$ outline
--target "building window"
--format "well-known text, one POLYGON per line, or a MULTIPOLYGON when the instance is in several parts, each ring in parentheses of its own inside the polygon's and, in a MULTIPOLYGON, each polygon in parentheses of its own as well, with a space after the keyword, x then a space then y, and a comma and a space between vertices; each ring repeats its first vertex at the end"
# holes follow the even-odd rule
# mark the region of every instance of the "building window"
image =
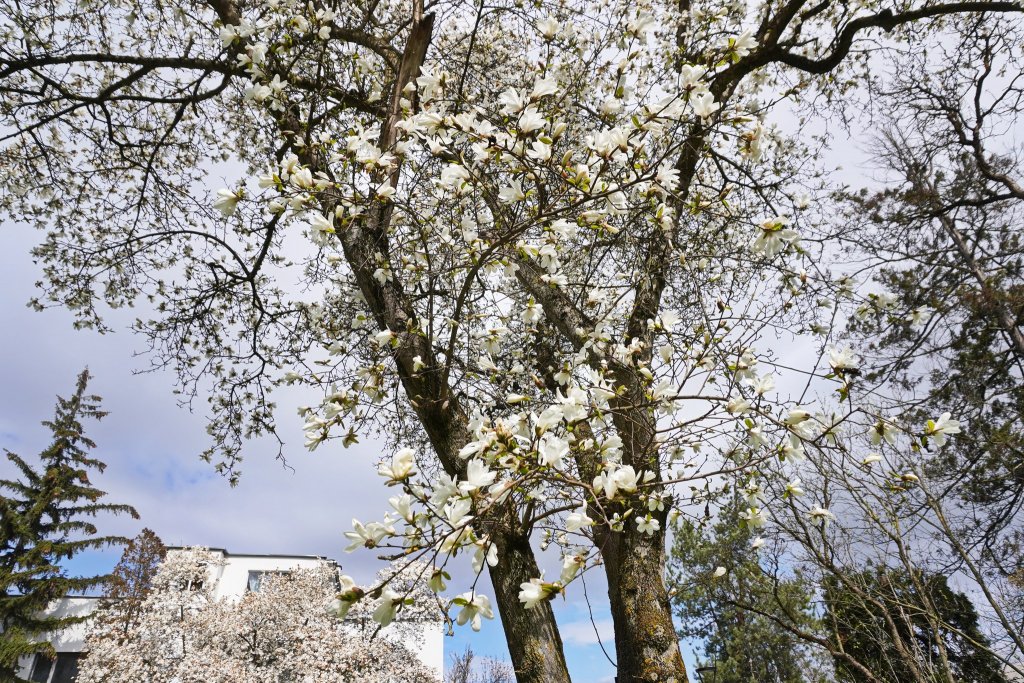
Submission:
POLYGON ((280 576, 289 574, 289 571, 275 570, 263 570, 259 571, 248 571, 247 592, 259 592, 261 585, 266 577, 274 575, 280 576))
POLYGON ((73 683, 78 674, 78 667, 83 653, 58 653, 55 659, 51 659, 39 653, 35 657, 29 679, 32 683, 73 683))
POLYGON ((34 683, 48 683, 54 661, 42 654, 36 654, 34 660, 32 668, 30 673, 29 680, 34 683))
POLYGON ((83 654, 81 653, 60 653, 57 657, 50 683, 73 683, 77 677, 79 664, 83 654))

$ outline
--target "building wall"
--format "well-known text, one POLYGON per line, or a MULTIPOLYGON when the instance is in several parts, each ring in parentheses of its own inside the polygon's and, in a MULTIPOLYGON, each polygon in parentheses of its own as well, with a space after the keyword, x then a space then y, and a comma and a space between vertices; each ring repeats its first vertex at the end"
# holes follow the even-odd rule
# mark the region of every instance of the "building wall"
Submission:
MULTIPOLYGON (((88 629, 88 622, 81 622, 55 633, 46 634, 45 639, 53 645, 55 651, 58 653, 83 652, 85 644, 85 640, 88 629)), ((52 605, 46 612, 58 617, 77 616, 87 616, 95 610, 98 603, 98 598, 92 597, 66 597, 52 605)), ((35 656, 22 656, 19 660, 19 678, 28 679, 35 656)))
MULTIPOLYGON (((234 555, 220 550, 213 551, 224 561, 223 565, 215 568, 214 580, 214 599, 237 599, 246 593, 249 571, 285 571, 303 568, 313 568, 329 560, 311 556, 234 555)), ((169 549, 168 553, 175 553, 179 549, 169 549)))
POLYGON ((438 621, 423 623, 421 637, 416 639, 408 638, 404 639, 405 643, 412 651, 416 652, 421 662, 435 672, 439 680, 443 679, 444 665, 444 635, 443 624, 439 619, 438 621))

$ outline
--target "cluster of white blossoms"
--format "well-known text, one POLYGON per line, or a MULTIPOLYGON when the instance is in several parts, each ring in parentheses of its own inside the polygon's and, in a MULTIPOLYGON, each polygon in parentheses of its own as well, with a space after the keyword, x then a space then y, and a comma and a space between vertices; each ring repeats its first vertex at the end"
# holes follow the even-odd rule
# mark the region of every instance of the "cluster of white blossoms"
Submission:
MULTIPOLYGON (((438 618, 425 599, 404 611, 400 630, 372 641, 363 627, 340 623, 328 612, 337 583, 337 569, 326 564, 313 569, 298 569, 265 577, 258 591, 248 592, 238 599, 214 599, 212 590, 219 556, 201 547, 170 553, 158 569, 151 589, 129 622, 120 612, 100 610, 87 638, 89 655, 81 664, 77 680, 89 683, 204 681, 264 681, 285 679, 318 682, 356 679, 370 683, 390 683, 397 680, 430 683, 438 680, 401 641, 417 635, 417 620, 438 618)), ((397 590, 408 600, 422 595, 423 567, 412 564, 400 572, 380 575, 391 587, 380 602, 398 602, 397 590)))
MULTIPOLYGON (((337 436, 352 444, 371 406, 380 406, 395 385, 397 364, 414 377, 458 377, 460 390, 473 398, 456 475, 417 465, 417 450, 404 446, 378 468, 381 476, 399 490, 381 520, 352 523, 349 548, 388 548, 432 562, 430 588, 442 592, 451 559, 466 555, 475 574, 502 561, 481 520, 506 505, 516 508, 541 535, 541 547, 558 544, 564 566, 557 582, 535 577, 521 585, 520 601, 530 608, 559 594, 599 558, 592 538, 598 529, 658 536, 669 518, 699 499, 694 482, 720 482, 735 471, 747 493, 741 522, 752 530, 767 527, 773 503, 804 494, 796 469, 810 450, 837 450, 856 434, 893 445, 902 433, 941 445, 959 426, 947 413, 918 432, 850 405, 811 409, 779 396, 771 351, 757 348, 768 322, 737 314, 719 292, 756 294, 757 283, 776 273, 792 298, 803 296, 807 274, 796 263, 808 257, 791 217, 752 220, 747 231, 729 228, 738 215, 726 199, 731 188, 702 187, 680 197, 678 158, 686 135, 696 131, 718 153, 750 168, 764 162, 777 136, 757 113, 717 101, 710 79, 758 47, 750 30, 737 30, 713 48, 715 58, 666 73, 653 66, 668 44, 653 7, 617 5, 612 14, 624 18, 621 37, 610 40, 606 26, 569 12, 521 27, 516 39, 545 57, 539 62, 511 55, 500 88, 466 93, 465 76, 428 62, 401 92, 396 121, 387 129, 371 110, 354 117, 348 126, 291 142, 296 149, 236 189, 221 189, 213 205, 227 218, 247 203, 287 225, 299 225, 317 249, 373 263, 372 281, 381 291, 454 292, 445 303, 404 314, 408 327, 379 329, 350 278, 338 275, 339 299, 358 312, 344 321, 321 314, 326 358, 349 383, 332 385, 320 406, 302 408, 309 449, 337 436), (638 321, 631 310, 651 281, 633 281, 628 274, 647 251, 663 249, 684 274, 667 282, 660 306, 638 321), (390 211, 389 250, 354 253, 349 237, 373 228, 368 216, 390 211), (741 254, 732 273, 680 241, 685 233, 693 243, 714 231, 717 251, 741 254), (654 455, 651 462, 624 461, 625 441, 643 438, 654 455), (630 414, 643 415, 648 433, 633 434, 630 414), (542 363, 526 349, 540 347, 557 336, 542 363), (716 450, 728 466, 713 466, 701 449, 716 450), (402 356, 421 340, 430 353, 402 356), (709 284, 694 295, 690 277, 709 284)), ((221 39, 253 77, 247 100, 273 118, 309 116, 300 95, 263 65, 291 56, 295 38, 330 39, 332 15, 300 15, 222 28, 221 39)), ((841 400, 855 387, 860 361, 849 347, 828 348, 823 379, 840 384, 841 400)), ((488 598, 472 589, 446 601, 457 622, 475 628, 494 615, 488 598)), ((382 98, 372 65, 380 54, 355 51, 342 61, 371 103, 382 98)), ((408 602, 408 596, 384 587, 373 601, 372 618, 388 625, 408 602)), ((334 610, 342 616, 368 594, 348 581, 334 610)), ((811 522, 827 525, 836 515, 813 502, 803 510, 811 522)), ((482 28, 498 53, 508 38, 494 27, 482 28)))

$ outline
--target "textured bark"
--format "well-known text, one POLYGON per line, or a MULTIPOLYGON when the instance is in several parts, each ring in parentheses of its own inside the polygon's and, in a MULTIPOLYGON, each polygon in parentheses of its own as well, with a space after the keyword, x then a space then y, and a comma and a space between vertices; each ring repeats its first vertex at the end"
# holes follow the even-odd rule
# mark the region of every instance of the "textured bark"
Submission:
POLYGON ((687 683, 688 677, 680 650, 664 580, 665 561, 663 532, 649 535, 640 532, 628 524, 624 532, 607 534, 602 551, 605 564, 611 610, 614 626, 618 672, 616 683, 658 682, 663 683, 687 683))
MULTIPOLYGON (((602 553, 609 589, 610 606, 613 618, 618 670, 617 683, 640 681, 657 681, 661 683, 686 683, 688 678, 679 647, 664 581, 665 555, 665 531, 650 535, 639 533, 633 520, 635 515, 646 514, 647 509, 634 500, 626 504, 637 507, 622 533, 615 533, 606 527, 594 529, 594 542, 602 553)), ((611 401, 613 420, 624 447, 624 462, 641 471, 654 472, 657 482, 661 480, 653 413, 645 404, 644 388, 635 371, 614 360, 607 360, 617 385, 625 388, 624 395, 611 401)), ((551 330, 560 333, 578 350, 581 336, 576 328, 586 329, 590 321, 557 289, 544 286, 534 264, 524 259, 519 262, 518 278, 547 312, 551 330)), ((582 479, 589 480, 601 471, 601 464, 590 455, 575 453, 575 459, 582 479)), ((665 282, 658 280, 644 292, 646 297, 660 297, 665 282)), ((591 435, 586 423, 576 425, 584 439, 591 435)), ((664 511, 654 514, 664 531, 667 515, 664 511)), ((591 506, 590 514, 600 518, 601 511, 591 506)), ((638 333, 647 335, 646 326, 638 326, 638 333)))
POLYGON ((510 530, 505 533, 493 534, 500 560, 498 565, 489 570, 518 683, 570 682, 564 658, 563 645, 550 602, 544 602, 532 609, 526 610, 518 599, 520 584, 541 575, 527 537, 510 530))

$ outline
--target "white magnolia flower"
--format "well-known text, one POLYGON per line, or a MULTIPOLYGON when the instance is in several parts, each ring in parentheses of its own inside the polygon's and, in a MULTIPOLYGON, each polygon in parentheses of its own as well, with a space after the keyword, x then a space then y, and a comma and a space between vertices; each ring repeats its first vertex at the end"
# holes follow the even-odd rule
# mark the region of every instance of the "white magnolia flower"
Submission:
POLYGON ((560 577, 560 582, 563 586, 571 581, 575 577, 586 558, 576 555, 568 555, 563 558, 563 562, 560 577))
POLYGON ((405 480, 413 474, 415 465, 415 451, 410 448, 402 448, 394 454, 390 465, 381 465, 377 471, 380 475, 394 482, 405 480))
POLYGON ((681 319, 679 315, 676 311, 668 310, 661 313, 657 318, 655 324, 656 329, 661 329, 667 332, 671 332, 681 319))
POLYGON ((748 529, 755 529, 762 528, 767 522, 767 517, 765 513, 761 508, 755 507, 750 507, 745 510, 740 512, 739 516, 743 525, 748 529))
POLYGON ((580 507, 566 517, 565 524, 566 531, 570 532, 574 532, 585 526, 593 525, 594 521, 587 514, 587 507, 585 502, 580 507))
POLYGON ((560 592, 561 588, 558 584, 544 583, 541 578, 534 578, 529 581, 520 584, 519 600, 523 603, 526 609, 531 609, 560 592))
POLYGON ((521 114, 518 121, 518 130, 525 135, 541 129, 546 125, 546 119, 539 113, 535 107, 529 106, 521 114))
POLYGON ((548 161, 551 157, 551 145, 546 143, 541 140, 535 140, 526 152, 527 156, 541 162, 548 161))
POLYGON ((929 420, 926 425, 925 435, 933 439, 936 445, 940 447, 946 443, 948 435, 958 434, 961 433, 959 420, 951 419, 951 413, 945 412, 936 420, 929 420))
POLYGON ((794 434, 790 434, 788 440, 782 445, 782 457, 786 462, 795 463, 803 461, 806 457, 802 441, 799 437, 794 434))
POLYGON ((408 493, 402 495, 389 498, 389 503, 402 519, 411 524, 414 522, 415 516, 412 507, 413 499, 408 493))
POLYGON ((636 518, 638 530, 642 533, 651 535, 660 530, 660 522, 649 515, 636 518))
POLYGON ((610 500, 615 498, 619 491, 631 493, 636 490, 638 482, 638 476, 632 466, 624 466, 611 471, 607 471, 595 478, 593 484, 595 488, 603 489, 606 495, 610 500))
POLYGON ((800 240, 797 231, 785 227, 789 220, 782 215, 763 221, 751 245, 753 251, 764 254, 768 258, 772 258, 790 246, 795 244, 800 240))
POLYGON ((509 115, 522 111, 526 104, 526 99, 523 94, 516 90, 510 88, 506 90, 499 95, 498 101, 502 106, 502 113, 509 115))
POLYGON ((553 39, 557 35, 561 28, 560 23, 553 17, 549 15, 546 17, 538 21, 536 25, 542 36, 549 41, 553 39))
POLYGON ((396 189, 391 185, 390 180, 386 180, 377 187, 375 191, 375 196, 383 201, 389 200, 396 193, 396 189))
POLYGON ((909 322, 912 329, 919 329, 925 325, 934 313, 934 309, 928 306, 921 306, 916 308, 906 316, 906 320, 909 322))
POLYGON ((621 112, 623 108, 623 102, 621 99, 614 97, 607 97, 601 104, 599 110, 602 115, 609 116, 613 116, 621 112))
POLYGON ((447 585, 444 580, 451 577, 442 570, 435 567, 428 582, 428 587, 435 593, 439 593, 447 589, 447 585))
POLYGON ((468 622, 474 631, 480 631, 482 618, 493 619, 493 611, 487 596, 470 591, 459 596, 454 602, 462 607, 455 620, 460 627, 468 622))
POLYGON ((471 178, 471 174, 463 165, 456 163, 452 163, 445 166, 440 175, 439 185, 461 192, 468 188, 468 182, 471 178))
POLYGON ((755 422, 746 428, 748 444, 754 448, 760 448, 769 444, 768 437, 765 433, 761 424, 755 422))
POLYGON ((718 566, 713 573, 713 578, 720 578, 724 576, 727 572, 726 568, 722 566, 718 566))
POLYGON ((343 534, 351 541, 350 545, 346 547, 346 552, 350 552, 360 547, 374 548, 387 534, 394 533, 394 528, 387 524, 382 524, 378 522, 374 522, 364 525, 357 519, 352 519, 352 530, 343 534))
POLYGON ((747 56, 753 48, 757 46, 756 38, 754 38, 751 30, 747 30, 737 36, 730 37, 728 40, 728 50, 737 58, 741 58, 747 56))
POLYGON ((685 90, 702 90, 706 88, 702 80, 708 71, 707 67, 685 64, 679 70, 679 78, 680 86, 685 90))
POLYGON ((467 462, 466 479, 459 484, 459 490, 465 493, 469 493, 488 486, 492 484, 497 476, 496 472, 490 470, 485 462, 479 459, 475 458, 467 462))
POLYGON ((522 315, 522 319, 524 323, 531 325, 539 321, 543 315, 543 309, 541 305, 536 302, 531 298, 527 303, 526 307, 522 315))
POLYGON ((558 90, 558 80, 550 76, 545 78, 537 79, 531 92, 530 98, 533 100, 538 100, 546 96, 557 94, 558 90))
POLYGON ((222 47, 229 47, 238 37, 237 27, 228 23, 222 27, 219 32, 219 36, 221 41, 222 47))
POLYGON ((752 387, 758 396, 762 396, 774 389, 775 385, 774 375, 770 374, 763 376, 753 383, 752 387))
POLYGON ((310 189, 314 187, 314 182, 312 174, 309 168, 304 167, 300 168, 296 168, 291 174, 288 181, 294 186, 300 189, 310 189))
POLYGON ((796 426, 806 421, 811 417, 811 413, 805 409, 795 408, 789 411, 787 415, 783 420, 783 424, 787 426, 796 426))
POLYGON ((375 334, 373 339, 375 344, 379 347, 383 348, 391 344, 391 343, 396 337, 395 333, 388 329, 386 329, 375 334))
POLYGON ((862 466, 869 467, 875 463, 880 461, 884 458, 878 453, 869 453, 861 462, 862 466))
POLYGON ((657 21, 653 15, 647 12, 642 12, 634 19, 627 24, 627 31, 637 36, 643 37, 648 32, 656 25, 657 21))
POLYGON ((707 119, 721 108, 721 104, 716 102, 713 95, 709 92, 702 92, 692 95, 689 101, 694 113, 702 119, 707 119))
POLYGON ((245 99, 253 101, 257 103, 261 103, 267 100, 273 93, 273 92, 269 86, 258 83, 253 83, 245 89, 244 94, 245 99))
POLYGON ((390 589, 385 589, 382 593, 378 605, 374 611, 372 616, 375 621, 382 626, 387 626, 393 621, 398 608, 403 602, 402 595, 390 589))
POLYGON ((228 217, 234 214, 237 206, 238 201, 242 198, 243 194, 242 190, 233 191, 226 189, 221 189, 217 191, 217 198, 213 204, 214 208, 220 211, 224 217, 228 217))
POLYGON ((325 246, 330 240, 335 233, 334 220, 333 214, 326 216, 317 211, 313 211, 310 225, 311 231, 310 235, 313 242, 319 246, 325 246))
POLYGON ((870 431, 870 441, 872 445, 876 446, 880 445, 883 440, 891 445, 895 445, 899 431, 891 424, 882 420, 878 420, 870 431))
POLYGON ((485 537, 475 543, 475 548, 471 563, 472 568, 475 573, 480 573, 485 563, 489 566, 493 567, 497 565, 498 561, 498 555, 497 546, 493 543, 489 542, 488 538, 485 537))
POLYGON ((469 498, 460 498, 445 505, 444 514, 449 524, 454 528, 467 525, 474 517, 468 514, 471 510, 472 502, 469 498))
POLYGON ((521 182, 517 179, 512 181, 511 186, 507 186, 500 189, 498 199, 503 202, 508 203, 513 203, 522 201, 526 199, 526 196, 522 189, 521 182))
POLYGON ((844 346, 840 348, 829 347, 827 351, 829 356, 829 365, 834 371, 841 372, 857 368, 859 364, 858 358, 850 348, 849 346, 844 346))
POLYGON ((730 414, 741 415, 749 411, 751 407, 750 403, 746 400, 740 397, 736 397, 727 402, 726 409, 730 414))
POLYGON ((428 102, 441 92, 444 78, 444 74, 436 74, 424 65, 421 69, 421 74, 416 80, 416 84, 420 91, 421 97, 424 102, 428 102))
POLYGON ((557 469, 561 469, 563 465, 563 458, 569 453, 569 443, 566 441, 550 433, 545 433, 541 438, 538 451, 540 464, 544 466, 548 466, 557 469))
POLYGON ((835 515, 828 510, 819 506, 814 506, 808 511, 808 515, 814 523, 821 523, 826 526, 827 526, 829 522, 835 519, 835 515))

